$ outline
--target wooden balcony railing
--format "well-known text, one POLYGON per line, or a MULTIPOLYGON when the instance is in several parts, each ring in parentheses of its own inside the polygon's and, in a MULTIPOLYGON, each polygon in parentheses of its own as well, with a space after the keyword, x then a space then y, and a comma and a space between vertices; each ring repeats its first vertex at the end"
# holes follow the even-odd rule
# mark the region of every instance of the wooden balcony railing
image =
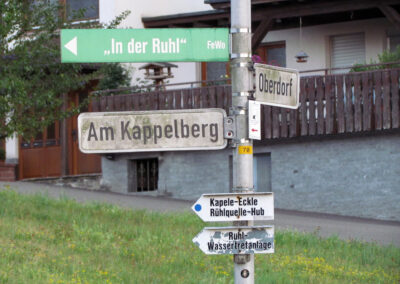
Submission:
POLYGON ((124 95, 104 96, 92 101, 92 111, 106 111, 147 110, 159 110, 182 109, 215 108, 224 108, 227 112, 231 103, 231 89, 230 85, 215 85, 213 86, 209 86, 193 88, 162 91, 157 91, 141 93, 136 93, 124 95))
MULTIPOLYGON (((367 72, 335 75, 302 77, 300 81, 300 107, 296 110, 267 106, 262 105, 262 132, 263 138, 268 139, 359 132, 389 129, 395 129, 400 127, 399 82, 400 69, 392 69, 367 72)), ((94 99, 92 103, 92 111, 158 110, 177 109, 213 108, 224 108, 227 112, 231 104, 231 89, 229 85, 218 85, 198 88, 182 89, 123 95, 106 96, 94 99)))

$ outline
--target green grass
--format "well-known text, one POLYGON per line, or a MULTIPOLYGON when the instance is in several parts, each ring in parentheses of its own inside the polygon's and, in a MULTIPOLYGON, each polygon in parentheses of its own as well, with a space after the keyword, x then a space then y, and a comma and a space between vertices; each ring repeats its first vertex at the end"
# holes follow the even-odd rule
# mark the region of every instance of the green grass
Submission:
MULTIPOLYGON (((233 283, 233 265, 231 256, 206 256, 192 243, 192 239, 206 224, 193 214, 163 214, 144 211, 132 211, 105 204, 95 204, 83 205, 67 199, 53 200, 45 196, 30 196, 20 195, 10 190, 1 189, 0 194, 0 283, 208 283, 233 283)), ((400 283, 400 249, 392 246, 386 247, 353 241, 342 241, 335 237, 323 239, 316 235, 282 231, 276 231, 275 236, 275 255, 256 255, 256 283, 400 283)))

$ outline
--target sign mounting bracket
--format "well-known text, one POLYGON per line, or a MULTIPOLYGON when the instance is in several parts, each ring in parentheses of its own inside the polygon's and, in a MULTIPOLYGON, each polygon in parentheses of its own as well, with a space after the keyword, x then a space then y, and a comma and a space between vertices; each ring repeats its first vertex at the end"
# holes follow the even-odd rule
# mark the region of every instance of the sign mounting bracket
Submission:
POLYGON ((237 136, 236 125, 236 121, 235 116, 226 116, 228 117, 224 118, 224 138, 227 139, 231 139, 235 140, 237 136))

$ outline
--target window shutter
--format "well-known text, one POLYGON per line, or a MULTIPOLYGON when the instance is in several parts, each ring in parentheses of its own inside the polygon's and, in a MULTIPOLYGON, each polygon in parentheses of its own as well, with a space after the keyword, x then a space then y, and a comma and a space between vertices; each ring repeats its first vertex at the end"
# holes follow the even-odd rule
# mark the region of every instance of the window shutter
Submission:
MULTIPOLYGON (((331 41, 331 68, 344 67, 351 66, 357 63, 360 64, 364 64, 366 59, 365 58, 365 42, 364 33, 357 33, 357 34, 334 36, 332 36, 331 41)), ((345 70, 337 70, 333 73, 339 73, 348 72, 349 69, 345 70)))

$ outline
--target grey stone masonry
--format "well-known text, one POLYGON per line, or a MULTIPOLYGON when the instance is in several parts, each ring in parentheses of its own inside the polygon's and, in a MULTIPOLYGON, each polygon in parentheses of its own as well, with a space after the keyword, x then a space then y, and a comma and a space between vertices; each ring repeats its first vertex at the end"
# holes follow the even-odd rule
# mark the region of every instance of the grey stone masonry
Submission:
MULTIPOLYGON (((400 220, 400 132, 362 136, 339 136, 309 139, 292 139, 277 141, 267 144, 254 146, 255 156, 263 153, 270 155, 270 159, 259 160, 271 164, 257 167, 266 170, 265 177, 272 177, 267 186, 258 185, 260 189, 271 187, 275 197, 275 208, 327 213, 390 220, 400 220)), ((233 150, 229 149, 214 151, 189 151, 138 153, 114 155, 113 160, 102 157, 103 178, 101 183, 111 191, 127 193, 132 182, 130 160, 149 158, 158 158, 158 191, 138 194, 167 195, 177 199, 196 200, 202 193, 221 193, 230 191, 230 158, 233 150)), ((257 180, 265 182, 266 178, 259 178, 263 174, 259 169, 257 180)))
POLYGON ((214 151, 208 151, 176 152, 168 152, 164 153, 162 163, 160 167, 159 182, 159 186, 161 190, 165 190, 172 193, 173 197, 185 199, 197 199, 203 193, 229 192, 229 155, 232 150, 214 151))
POLYGON ((272 168, 272 186, 275 196, 275 207, 280 208, 329 213, 379 219, 400 220, 400 135, 398 134, 363 137, 326 140, 279 144, 268 147, 261 147, 256 150, 271 152, 272 168))

